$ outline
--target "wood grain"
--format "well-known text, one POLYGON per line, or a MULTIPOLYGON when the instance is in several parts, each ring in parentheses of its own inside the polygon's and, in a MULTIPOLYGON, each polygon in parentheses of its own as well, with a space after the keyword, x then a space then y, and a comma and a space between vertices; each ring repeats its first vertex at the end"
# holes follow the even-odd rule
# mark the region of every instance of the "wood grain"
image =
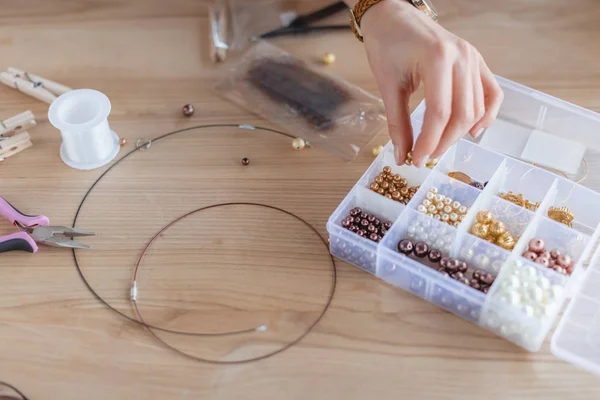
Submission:
MULTIPOLYGON (((541 352, 531 355, 503 340, 345 264, 338 263, 339 283, 333 306, 319 326, 296 347, 269 360, 241 366, 211 366, 190 361, 163 348, 140 327, 106 310, 82 285, 69 251, 42 247, 39 254, 3 253, 0 271, 0 380, 14 384, 32 399, 258 399, 535 398, 588 399, 600 396, 600 380, 553 357, 546 345, 541 352)), ((154 137, 173 129, 208 123, 268 123, 221 99, 210 89, 223 70, 213 66, 208 58, 207 2, 190 0, 133 2, 124 0, 100 1, 31 0, 3 2, 0 17, 0 68, 18 66, 74 88, 89 87, 104 91, 112 101, 111 127, 130 142, 119 154, 124 155, 139 137, 154 137), (182 118, 180 107, 192 102, 197 110, 193 119, 182 118)), ((372 160, 368 152, 349 165, 316 148, 296 153, 287 138, 267 133, 215 128, 178 135, 131 156, 101 182, 83 207, 79 225, 99 233, 88 241, 95 250, 79 253, 83 271, 101 295, 125 313, 133 315, 127 299, 133 265, 145 241, 170 220, 191 209, 221 201, 255 201, 280 206, 305 218, 323 234, 328 216, 372 160), (238 162, 245 156, 252 162, 245 168, 238 162)), ((199 356, 238 359, 271 351, 301 333, 317 315, 324 302, 331 279, 326 250, 309 230, 289 217, 275 213, 238 207, 194 216, 170 229, 154 244, 141 270, 139 295, 142 312, 156 324, 190 330, 209 331, 269 324, 268 333, 213 339, 184 338, 169 334, 160 334, 172 344, 199 356)), ((436 0, 444 26, 478 46, 494 73, 600 112, 600 48, 595 40, 600 33, 600 10, 594 0, 508 1, 436 0)), ((61 135, 46 122, 47 105, 0 86, 0 120, 31 108, 40 124, 30 131, 34 147, 2 163, 1 193, 26 213, 46 213, 54 223, 70 224, 84 193, 102 171, 81 172, 67 168, 58 156, 61 135)), ((338 61, 327 69, 373 93, 378 93, 361 46, 350 34, 279 39, 276 44, 310 60, 334 50, 338 61)), ((587 154, 591 173, 585 184, 599 191, 600 156, 587 154)), ((3 223, 0 233, 12 230, 3 223)))

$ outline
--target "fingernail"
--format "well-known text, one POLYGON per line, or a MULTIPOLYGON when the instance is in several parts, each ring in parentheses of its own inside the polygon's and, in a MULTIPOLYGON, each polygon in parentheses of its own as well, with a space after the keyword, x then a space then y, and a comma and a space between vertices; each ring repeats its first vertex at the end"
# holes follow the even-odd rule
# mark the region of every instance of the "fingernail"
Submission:
POLYGON ((394 145, 394 156, 396 164, 400 166, 401 165, 403 164, 403 161, 401 161, 400 152, 400 148, 396 145, 394 145))
POLYGON ((485 127, 481 127, 480 129, 475 132, 474 137, 475 138, 479 137, 485 130, 486 129, 485 127))
POLYGON ((424 166, 429 159, 429 155, 425 155, 427 156, 422 157, 415 162, 414 165, 418 168, 420 168, 424 166))

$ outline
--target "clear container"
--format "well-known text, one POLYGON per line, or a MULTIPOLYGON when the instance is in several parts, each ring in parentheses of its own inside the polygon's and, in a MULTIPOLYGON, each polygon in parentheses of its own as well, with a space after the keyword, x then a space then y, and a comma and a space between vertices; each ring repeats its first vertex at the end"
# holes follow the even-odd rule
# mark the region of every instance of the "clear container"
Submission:
MULTIPOLYGON (((388 144, 334 212, 327 223, 332 254, 388 282, 488 330, 530 351, 538 351, 556 322, 560 320, 551 341, 551 350, 558 357, 600 375, 600 251, 597 246, 600 229, 600 194, 544 169, 485 148, 470 140, 460 140, 448 150, 433 169, 394 166, 392 145, 388 144), (478 269, 494 275, 495 280, 485 293, 437 271, 439 265, 413 255, 407 256, 398 251, 398 244, 403 238, 423 242, 447 256, 465 262, 469 268, 466 274, 478 269), (372 242, 342 227, 341 222, 353 207, 360 207, 382 219, 390 221, 394 224, 379 243, 372 242), (407 205, 401 204, 369 189, 370 185, 385 166, 389 166, 414 186, 420 187, 407 205), (471 230, 480 210, 489 210, 517 240, 512 250, 507 250, 474 235, 471 230), (466 213, 455 225, 432 218, 421 206, 433 186, 441 194, 458 201, 467 208, 466 213), (526 258, 529 243, 532 238, 543 239, 548 250, 557 250, 575 260, 571 274, 559 272, 526 258), (575 215, 570 225, 551 219, 552 209, 566 207, 575 215), (481 190, 447 176, 451 172, 462 172, 487 186, 481 190), (510 193, 521 195, 535 205, 528 208, 516 204, 505 196, 510 193)), ((543 126, 546 132, 569 132, 576 129, 578 137, 600 132, 600 116, 591 112, 509 81, 499 78, 506 98, 500 112, 501 118, 532 128, 543 126)), ((422 123, 425 107, 422 102, 412 115, 413 127, 417 133, 422 123)))

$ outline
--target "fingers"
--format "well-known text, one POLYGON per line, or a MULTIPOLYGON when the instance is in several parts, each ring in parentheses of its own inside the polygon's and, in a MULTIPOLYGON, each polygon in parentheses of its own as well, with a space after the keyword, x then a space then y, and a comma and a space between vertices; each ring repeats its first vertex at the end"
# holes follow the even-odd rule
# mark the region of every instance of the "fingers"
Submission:
POLYGON ((444 132, 439 141, 435 150, 431 155, 434 159, 442 154, 453 144, 468 132, 475 122, 474 109, 474 86, 472 74, 472 60, 469 54, 467 54, 455 64, 453 71, 453 79, 452 114, 444 132))
POLYGON ((385 105, 388 122, 389 135, 391 140, 394 145, 394 156, 397 165, 401 165, 405 162, 408 152, 411 150, 413 142, 413 135, 410 117, 409 100, 410 94, 407 90, 399 88, 395 86, 388 86, 383 90, 382 95, 385 105))
POLYGON ((471 70, 473 82, 473 91, 474 99, 473 103, 475 120, 475 124, 470 128, 469 134, 474 138, 476 138, 483 132, 484 128, 477 128, 477 122, 481 121, 484 116, 486 111, 485 100, 483 85, 481 79, 481 74, 479 66, 479 57, 474 57, 473 64, 471 70))
POLYGON ((473 127, 471 130, 471 134, 480 134, 483 130, 491 125, 497 117, 500 108, 504 98, 503 92, 492 73, 480 55, 478 61, 484 98, 485 113, 473 127))
POLYGON ((425 94, 426 109, 421 133, 417 140, 412 154, 414 165, 420 168, 427 162, 431 155, 436 149, 450 119, 452 111, 452 92, 453 88, 452 63, 450 58, 446 55, 442 49, 435 60, 431 63, 431 67, 426 70, 423 79, 425 94))

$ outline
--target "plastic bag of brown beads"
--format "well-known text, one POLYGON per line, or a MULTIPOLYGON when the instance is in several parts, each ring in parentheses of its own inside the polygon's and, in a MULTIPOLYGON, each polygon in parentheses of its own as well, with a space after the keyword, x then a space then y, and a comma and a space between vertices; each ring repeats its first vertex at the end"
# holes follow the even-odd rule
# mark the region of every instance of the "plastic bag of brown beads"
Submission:
POLYGON ((226 77, 215 86, 216 91, 225 98, 270 121, 294 135, 310 142, 313 146, 322 148, 348 161, 352 161, 367 144, 386 127, 385 115, 382 101, 348 82, 329 75, 318 68, 296 58, 272 45, 265 42, 260 42, 245 54, 236 66, 227 72, 226 77))

